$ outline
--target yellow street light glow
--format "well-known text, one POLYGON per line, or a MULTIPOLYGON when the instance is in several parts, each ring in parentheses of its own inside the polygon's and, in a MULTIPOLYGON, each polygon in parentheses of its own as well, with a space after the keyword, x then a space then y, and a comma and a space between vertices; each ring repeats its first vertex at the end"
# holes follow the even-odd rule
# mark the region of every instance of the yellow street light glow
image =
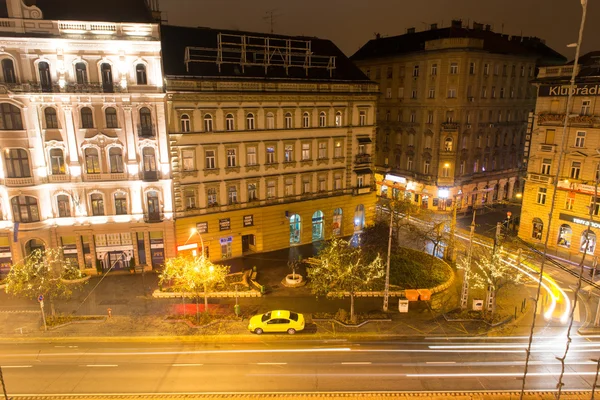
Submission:
POLYGON ((450 165, 449 163, 445 163, 444 166, 445 167, 447 168, 451 166, 450 165))
POLYGON ((522 193, 517 193, 516 196, 518 198, 522 198, 522 193))

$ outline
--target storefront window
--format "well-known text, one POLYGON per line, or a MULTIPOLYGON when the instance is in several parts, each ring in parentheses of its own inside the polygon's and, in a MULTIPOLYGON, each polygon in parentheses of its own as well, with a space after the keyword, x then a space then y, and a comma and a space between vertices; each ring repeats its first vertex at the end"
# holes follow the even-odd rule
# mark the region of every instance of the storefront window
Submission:
POLYGON ((534 218, 532 225, 533 223, 532 238, 535 239, 540 240, 542 239, 543 229, 543 224, 542 220, 538 218, 534 218))
POLYGON ((317 211, 313 214, 312 219, 312 225, 313 223, 312 232, 312 240, 315 241, 319 241, 324 239, 323 211, 317 211))
POLYGON ((588 254, 593 254, 595 250, 596 241, 596 237, 595 233, 588 229, 588 230, 583 232, 581 236, 580 247, 580 252, 585 252, 588 254), (587 250, 586 247, 586 243, 587 245, 587 250))
POLYGON ((379 194, 383 197, 387 197, 388 187, 386 185, 382 185, 381 188, 381 194, 379 194))
POLYGON ((559 246, 569 248, 571 243, 572 230, 570 226, 566 224, 564 224, 560 226, 558 238, 558 244, 559 246))
POLYGON ((297 214, 293 214, 290 218, 290 244, 295 244, 300 243, 301 239, 301 219, 299 215, 297 214))

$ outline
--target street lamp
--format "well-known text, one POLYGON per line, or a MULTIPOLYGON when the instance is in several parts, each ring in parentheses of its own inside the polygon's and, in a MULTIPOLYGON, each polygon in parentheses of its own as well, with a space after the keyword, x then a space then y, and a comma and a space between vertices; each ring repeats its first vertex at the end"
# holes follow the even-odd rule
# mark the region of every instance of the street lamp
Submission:
MULTIPOLYGON (((189 240, 194 234, 198 234, 199 237, 201 242, 201 254, 203 258, 204 256, 204 248, 202 236, 198 230, 197 228, 191 228, 191 230, 190 237, 188 238, 188 242, 189 240)), ((195 253, 194 255, 196 255, 195 253)), ((186 242, 187 244, 187 241, 186 242)))

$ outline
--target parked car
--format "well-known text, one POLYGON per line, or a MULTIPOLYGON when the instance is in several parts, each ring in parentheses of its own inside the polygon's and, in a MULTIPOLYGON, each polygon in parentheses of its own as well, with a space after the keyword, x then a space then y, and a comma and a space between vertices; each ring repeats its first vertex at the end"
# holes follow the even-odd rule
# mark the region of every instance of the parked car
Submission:
POLYGON ((304 329, 305 325, 305 320, 303 314, 285 310, 274 310, 266 313, 253 316, 249 321, 248 330, 256 334, 261 334, 264 332, 286 332, 289 334, 293 334, 304 329))

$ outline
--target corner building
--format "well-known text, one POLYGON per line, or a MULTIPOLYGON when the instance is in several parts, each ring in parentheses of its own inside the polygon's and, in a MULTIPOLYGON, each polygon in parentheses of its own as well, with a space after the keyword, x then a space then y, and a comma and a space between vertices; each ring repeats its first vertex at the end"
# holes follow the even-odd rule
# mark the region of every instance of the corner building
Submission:
POLYGON ((4 271, 37 248, 63 247, 65 256, 76 259, 81 268, 89 271, 128 268, 131 258, 138 265, 158 266, 175 251, 169 152, 166 131, 165 99, 161 69, 159 28, 144 0, 107 1, 103 7, 89 7, 88 2, 73 0, 54 1, 40 0, 30 7, 20 0, 0 0, 0 258, 4 271))
POLYGON ((548 244, 550 253, 579 263, 586 247, 586 230, 587 238, 586 265, 591 265, 598 254, 597 240, 600 235, 600 199, 594 204, 596 181, 600 175, 600 120, 600 67, 598 63, 599 52, 591 52, 580 57, 576 79, 572 108, 566 111, 567 97, 574 65, 570 62, 564 65, 541 68, 535 83, 538 88, 538 94, 525 189, 519 235, 525 241, 542 246, 546 239, 549 223, 550 227, 548 244), (559 176, 553 220, 549 221, 548 216, 554 190, 554 181, 557 171, 559 176), (563 139, 565 115, 569 116, 566 133, 563 139), (558 158, 564 140, 562 163, 558 165, 558 158), (591 210, 593 221, 589 224, 591 210))
POLYGON ((353 235, 373 219, 375 199, 371 159, 373 141, 377 87, 329 41, 315 38, 295 37, 213 29, 162 26, 164 71, 166 79, 171 157, 173 173, 177 244, 180 251, 198 252, 202 243, 209 257, 214 260, 279 249, 323 240, 331 237, 353 235))
POLYGON ((417 32, 412 27, 405 35, 372 39, 350 58, 370 77, 378 83, 381 91, 378 106, 376 175, 378 196, 397 198, 402 193, 425 209, 445 210, 455 202, 457 208, 476 208, 514 198, 521 190, 525 169, 523 153, 528 117, 535 104, 535 90, 529 82, 533 78, 537 64, 564 62, 564 57, 549 48, 538 38, 503 35, 492 31, 490 26, 474 23, 472 27, 464 26, 461 21, 453 21, 450 27, 440 28, 434 23, 429 30, 417 32))

